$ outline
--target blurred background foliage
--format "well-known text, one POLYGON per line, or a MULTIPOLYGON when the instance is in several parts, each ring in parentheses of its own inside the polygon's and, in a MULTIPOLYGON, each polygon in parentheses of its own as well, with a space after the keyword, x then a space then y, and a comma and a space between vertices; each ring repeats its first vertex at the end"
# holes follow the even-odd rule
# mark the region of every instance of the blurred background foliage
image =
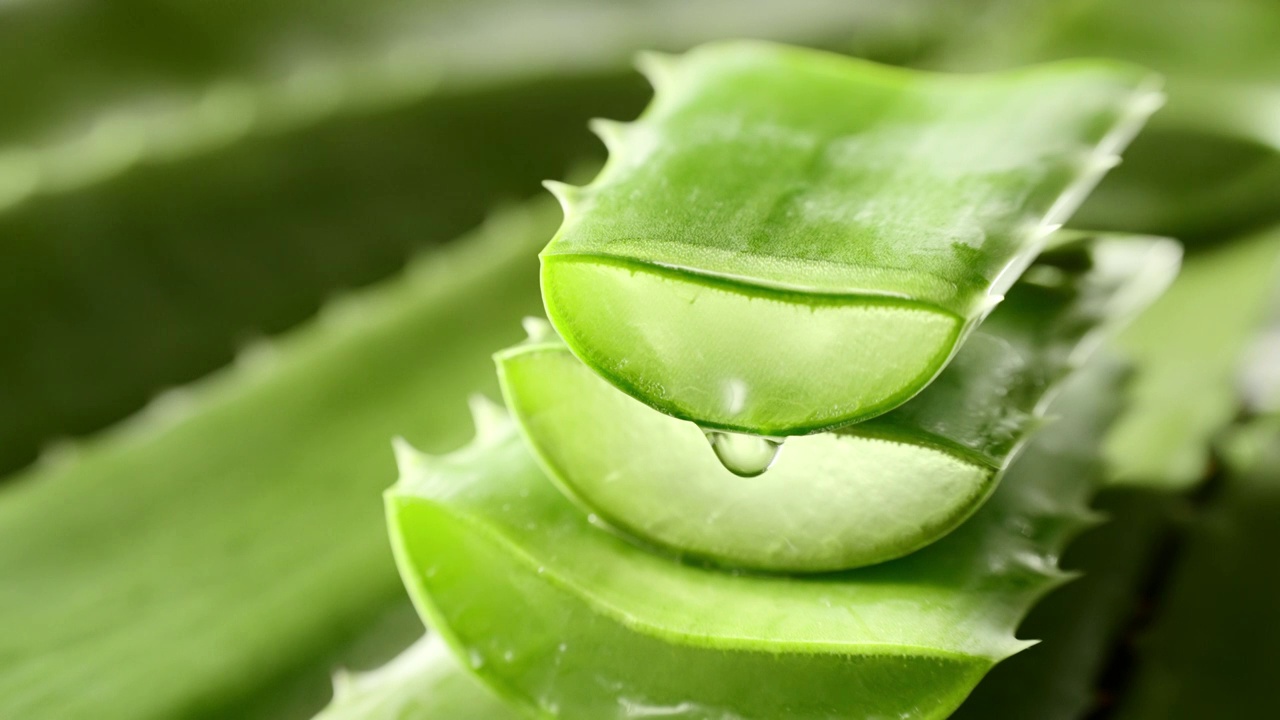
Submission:
POLYGON ((1135 60, 1166 74, 1169 103, 1072 221, 1076 227, 1174 235, 1191 250, 1179 284, 1118 343, 1135 364, 1129 411, 1108 447, 1116 487, 1101 500, 1117 520, 1080 540, 1066 560, 1087 576, 1048 599, 1028 621, 1024 635, 1050 640, 996 670, 962 712, 974 717, 1244 717, 1265 700, 1263 669, 1280 664, 1271 611, 1280 600, 1280 582, 1265 559, 1280 550, 1273 369, 1280 361, 1263 321, 1274 314, 1280 230, 1280 4, 1269 0, 605 0, 226 0, 0 0, 0 476, 0 632, 0 718, 308 717, 325 704, 334 667, 376 665, 421 633, 389 561, 378 494, 394 478, 388 439, 402 433, 424 450, 445 450, 468 437, 465 396, 494 387, 487 354, 518 336, 520 316, 539 311, 535 256, 559 218, 537 183, 601 161, 604 149, 585 129, 589 117, 633 118, 650 94, 629 63, 638 49, 679 51, 712 38, 759 37, 820 47, 902 65, 968 72, 1086 54, 1135 60))

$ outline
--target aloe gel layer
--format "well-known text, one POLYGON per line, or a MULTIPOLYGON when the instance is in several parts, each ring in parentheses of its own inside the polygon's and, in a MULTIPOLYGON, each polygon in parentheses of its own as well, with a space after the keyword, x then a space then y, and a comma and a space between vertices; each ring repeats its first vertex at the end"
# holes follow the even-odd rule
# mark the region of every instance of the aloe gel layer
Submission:
POLYGON ((599 122, 594 128, 610 149, 610 159, 598 177, 583 189, 551 183, 565 210, 565 222, 542 254, 542 287, 548 315, 574 354, 621 389, 660 411, 710 428, 771 436, 806 434, 878 415, 908 400, 931 381, 1041 248, 1044 237, 1068 216, 1160 100, 1149 72, 1107 61, 1072 61, 989 75, 944 75, 892 68, 830 54, 753 42, 705 45, 679 58, 648 56, 642 66, 658 90, 652 104, 634 124, 599 122))

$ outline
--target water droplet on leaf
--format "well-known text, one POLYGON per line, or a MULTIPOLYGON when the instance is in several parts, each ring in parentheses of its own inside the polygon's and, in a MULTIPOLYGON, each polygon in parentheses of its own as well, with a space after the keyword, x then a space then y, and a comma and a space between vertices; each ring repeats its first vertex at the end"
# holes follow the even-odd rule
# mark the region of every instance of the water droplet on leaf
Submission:
POLYGON ((754 477, 763 474, 775 461, 783 443, 783 439, 705 429, 704 433, 721 464, 729 471, 741 477, 754 477))

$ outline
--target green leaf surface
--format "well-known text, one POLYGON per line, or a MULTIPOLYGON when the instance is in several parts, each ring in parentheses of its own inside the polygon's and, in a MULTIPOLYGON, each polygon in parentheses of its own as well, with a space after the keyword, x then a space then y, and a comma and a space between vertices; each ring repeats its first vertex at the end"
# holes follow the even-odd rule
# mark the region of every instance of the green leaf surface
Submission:
POLYGON ((522 716, 504 704, 461 666, 438 635, 428 634, 388 664, 374 671, 354 674, 340 672, 335 678, 335 695, 329 707, 316 716, 316 720, 514 720, 522 716))
POLYGON ((1187 488, 1205 477, 1211 439, 1234 419, 1242 403, 1237 377, 1242 356, 1260 326, 1280 276, 1280 227, 1188 254, 1181 273, 1169 290, 1119 337, 1119 346, 1135 361, 1137 371, 1129 405, 1106 444, 1106 456, 1117 482, 1187 488))
POLYGON ((543 291, 548 315, 575 354, 627 392, 663 412, 710 427, 766 435, 803 434, 874 416, 906 401, 937 375, 968 331, 987 314, 1038 251, 1049 229, 1066 219, 1159 102, 1152 76, 1137 67, 1086 60, 975 78, 913 72, 801 49, 746 42, 707 45, 676 59, 648 56, 643 65, 658 95, 634 124, 597 123, 612 156, 602 172, 587 188, 553 186, 566 210, 565 224, 543 253, 543 291))
POLYGON ((267 692, 310 671, 323 680, 331 667, 316 667, 405 600, 388 552, 378 497, 393 466, 387 439, 399 431, 428 447, 445 448, 465 439, 467 392, 494 386, 487 359, 493 348, 511 342, 518 319, 537 308, 535 249, 555 228, 554 208, 549 204, 499 218, 474 238, 460 242, 383 288, 327 307, 316 323, 278 343, 243 357, 232 370, 150 409, 137 419, 0 489, 0 717, 42 720, 240 717, 267 692))
POLYGON ((592 719, 654 715, 688 718, 946 717, 994 663, 1027 645, 1013 637, 1013 629, 1036 599, 1063 579, 1055 560, 1069 538, 1093 520, 1086 506, 1099 471, 1093 451, 1117 393, 1109 378, 1096 373, 1060 398, 1061 421, 1031 445, 988 504, 957 532, 913 556, 871 568, 804 579, 731 573, 679 564, 603 531, 556 491, 520 441, 510 420, 491 418, 470 446, 445 457, 428 457, 406 449, 401 455, 402 479, 386 496, 397 562, 421 612, 480 677, 516 705, 535 716, 592 719))
POLYGON ((1011 455, 1041 423, 1046 396, 1100 339, 1100 333, 1128 319, 1157 296, 1176 274, 1179 250, 1171 240, 1104 237, 1076 242, 1041 257, 937 379, 917 397, 889 413, 836 432, 788 439, 768 473, 756 478, 737 478, 714 458, 701 429, 658 412, 624 394, 579 362, 552 331, 496 356, 505 399, 541 464, 567 495, 608 524, 655 546, 727 566, 789 572, 833 571, 881 562, 926 546, 956 528, 988 498, 1011 455))

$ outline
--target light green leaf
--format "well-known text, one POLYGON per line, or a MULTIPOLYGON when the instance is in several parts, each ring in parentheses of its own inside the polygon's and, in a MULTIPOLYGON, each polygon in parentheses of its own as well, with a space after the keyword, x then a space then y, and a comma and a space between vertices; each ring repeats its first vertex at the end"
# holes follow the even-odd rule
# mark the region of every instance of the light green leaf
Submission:
POLYGON ((969 517, 989 496, 1003 467, 1041 421, 1046 394, 1098 344, 1101 332, 1127 320, 1164 290, 1176 272, 1180 250, 1171 240, 1105 237, 1071 244, 1042 257, 934 382, 913 400, 886 414, 836 432, 788 439, 770 470, 759 478, 736 478, 708 452, 707 441, 696 426, 660 413, 621 392, 576 360, 549 328, 547 339, 536 338, 496 356, 505 398, 542 465, 564 491, 605 522, 651 544, 724 565, 787 572, 832 571, 867 565, 904 555, 937 540, 969 517))
POLYGON ((597 123, 612 158, 594 182, 583 189, 554 185, 567 214, 561 230, 543 252, 543 291, 549 317, 575 354, 622 389, 663 412, 713 428, 768 435, 801 435, 877 415, 909 399, 939 372, 968 332, 987 314, 1039 250, 1046 232, 1065 220, 1159 102, 1152 76, 1138 68, 1106 62, 1075 62, 990 76, 944 76, 894 69, 813 51, 756 43, 708 45, 677 59, 649 56, 643 66, 658 90, 654 102, 635 124, 597 123))
POLYGON ((1028 645, 1014 637, 1013 629, 1036 598, 1063 580, 1055 561, 1070 536, 1093 520, 1086 506, 1097 476, 1094 448, 1116 395, 1113 383, 1095 374, 1059 399, 1063 420, 1033 443, 988 504, 957 532, 912 556, 871 568, 804 579, 731 573, 679 564, 600 530, 553 488, 519 440, 511 422, 499 421, 468 447, 444 458, 402 452, 402 479, 386 496, 397 562, 420 611, 480 677, 529 714, 587 720, 655 715, 689 718, 943 718, 953 710, 994 663, 1028 645))

